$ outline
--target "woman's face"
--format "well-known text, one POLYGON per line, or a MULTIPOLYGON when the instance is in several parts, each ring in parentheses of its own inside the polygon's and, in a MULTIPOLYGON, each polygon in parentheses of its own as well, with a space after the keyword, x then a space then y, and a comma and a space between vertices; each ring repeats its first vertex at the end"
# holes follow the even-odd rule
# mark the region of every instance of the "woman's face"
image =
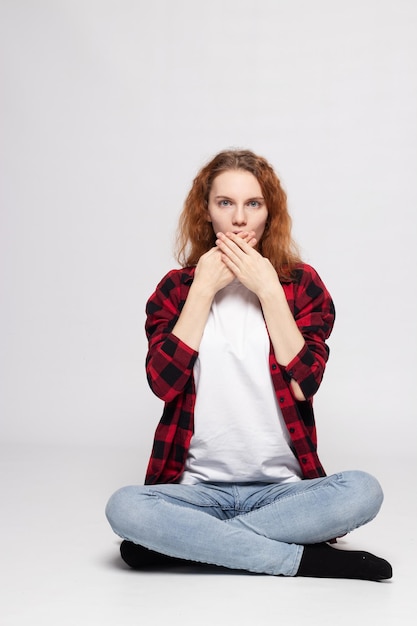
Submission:
POLYGON ((268 212, 259 182, 253 174, 245 170, 227 170, 218 175, 213 181, 208 200, 208 219, 211 223, 215 234, 231 232, 237 234, 244 231, 254 231, 256 240, 259 244, 263 234, 268 216, 268 212))

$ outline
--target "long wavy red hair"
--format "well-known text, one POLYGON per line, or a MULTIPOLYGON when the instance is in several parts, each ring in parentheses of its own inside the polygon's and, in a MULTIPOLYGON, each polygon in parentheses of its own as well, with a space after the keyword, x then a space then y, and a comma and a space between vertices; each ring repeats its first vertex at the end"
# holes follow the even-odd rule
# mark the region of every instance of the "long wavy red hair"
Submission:
POLYGON ((287 208, 287 197, 274 170, 267 160, 248 150, 228 150, 219 153, 201 169, 195 178, 184 205, 179 221, 177 236, 177 260, 183 267, 196 265, 201 256, 215 245, 216 238, 211 224, 207 219, 208 200, 213 180, 221 173, 228 170, 245 170, 253 174, 259 182, 268 211, 268 216, 265 231, 257 247, 258 251, 270 260, 281 279, 291 280, 292 271, 301 261, 297 248, 291 236, 292 221, 287 208))

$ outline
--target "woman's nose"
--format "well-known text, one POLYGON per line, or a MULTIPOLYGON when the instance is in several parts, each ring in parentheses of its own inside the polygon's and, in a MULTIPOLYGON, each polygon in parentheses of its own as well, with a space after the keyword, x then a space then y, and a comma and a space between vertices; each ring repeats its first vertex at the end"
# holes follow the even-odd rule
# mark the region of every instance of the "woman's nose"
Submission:
POLYGON ((247 221, 246 214, 243 207, 236 207, 236 208, 233 215, 233 223, 237 225, 241 225, 246 224, 247 221))

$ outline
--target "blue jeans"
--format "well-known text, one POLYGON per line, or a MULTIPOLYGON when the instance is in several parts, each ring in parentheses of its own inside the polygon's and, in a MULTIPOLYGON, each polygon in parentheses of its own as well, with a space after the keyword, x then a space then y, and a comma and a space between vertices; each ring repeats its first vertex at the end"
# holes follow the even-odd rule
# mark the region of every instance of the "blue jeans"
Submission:
POLYGON ((383 493, 377 480, 366 472, 348 471, 327 477, 284 484, 249 484, 201 483, 194 485, 171 484, 150 486, 128 486, 117 491, 110 499, 106 508, 106 515, 115 533, 125 539, 153 550, 174 557, 258 573, 293 576, 297 573, 305 544, 319 543, 342 536, 373 519, 380 509, 383 499, 383 493))

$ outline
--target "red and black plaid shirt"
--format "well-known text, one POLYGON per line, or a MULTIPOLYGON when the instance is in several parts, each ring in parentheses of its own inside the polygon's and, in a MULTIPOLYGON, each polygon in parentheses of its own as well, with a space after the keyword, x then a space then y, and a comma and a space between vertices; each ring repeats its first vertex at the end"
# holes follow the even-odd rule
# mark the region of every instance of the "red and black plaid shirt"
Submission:
MULTIPOLYGON (((193 280, 195 267, 171 270, 161 281, 147 303, 146 333, 149 341, 149 348, 146 360, 146 371, 149 384, 154 393, 165 402, 163 413, 156 430, 152 453, 146 473, 146 484, 169 483, 177 482, 183 471, 193 431, 194 421, 195 388, 192 368, 199 354, 171 333, 184 304, 193 280)), ((289 306, 306 343, 298 355, 285 368, 277 363, 271 344, 269 359, 270 371, 277 398, 291 439, 294 452, 299 462, 304 478, 314 478, 326 475, 317 454, 317 442, 312 400, 321 382, 329 352, 325 342, 333 327, 335 311, 331 297, 317 273, 312 267, 302 264, 295 270, 293 281, 282 283, 289 306), (307 401, 301 402, 295 399, 290 388, 291 378, 299 384, 307 401)))

